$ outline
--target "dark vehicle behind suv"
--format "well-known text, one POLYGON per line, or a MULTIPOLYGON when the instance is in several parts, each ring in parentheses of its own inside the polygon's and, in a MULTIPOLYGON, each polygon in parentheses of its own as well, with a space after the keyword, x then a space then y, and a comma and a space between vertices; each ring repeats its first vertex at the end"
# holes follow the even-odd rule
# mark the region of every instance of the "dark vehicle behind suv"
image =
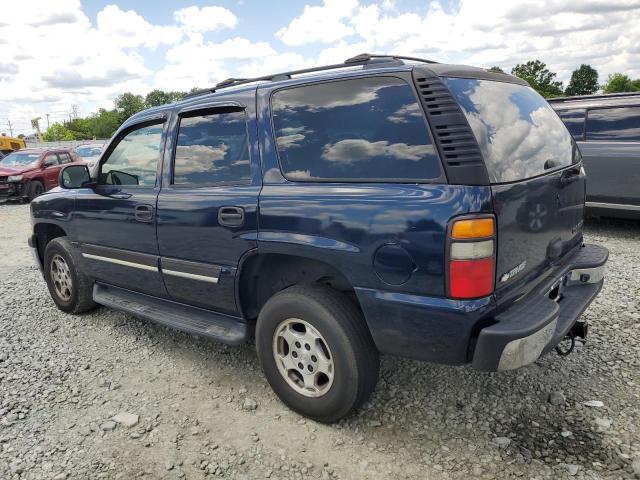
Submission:
POLYGON ((640 92, 570 97, 553 99, 549 102, 562 119, 577 142, 581 151, 589 179, 587 183, 587 206, 589 214, 640 219, 640 92))
POLYGON ((9 154, 0 160, 0 200, 14 199, 19 200, 31 200, 41 194, 57 186, 60 171, 65 164, 82 163, 80 158, 71 148, 27 148, 9 154))
POLYGON ((239 344, 254 337, 262 368, 273 389, 288 406, 314 419, 329 422, 341 418, 366 401, 377 383, 380 352, 453 365, 469 364, 486 371, 513 369, 535 361, 567 338, 586 337, 587 325, 578 319, 602 287, 607 249, 582 243, 585 177, 576 143, 548 104, 520 79, 482 69, 429 62, 405 63, 401 58, 362 55, 342 64, 246 80, 228 80, 177 103, 137 113, 120 128, 102 156, 93 179, 85 166, 66 167, 61 174, 62 190, 32 202, 33 232, 30 242, 56 305, 66 312, 80 312, 101 304, 228 344, 239 344))

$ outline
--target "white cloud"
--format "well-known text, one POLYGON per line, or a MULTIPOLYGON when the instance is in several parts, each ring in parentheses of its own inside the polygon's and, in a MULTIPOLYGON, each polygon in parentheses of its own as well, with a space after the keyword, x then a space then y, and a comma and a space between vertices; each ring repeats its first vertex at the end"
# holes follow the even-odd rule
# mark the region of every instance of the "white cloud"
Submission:
POLYGON ((236 26, 238 21, 236 16, 229 10, 223 7, 215 6, 206 6, 201 8, 196 6, 191 6, 174 12, 174 17, 178 23, 184 26, 188 30, 195 32, 203 32, 219 30, 225 28, 232 28, 236 26))
POLYGON ((180 39, 182 35, 180 28, 172 26, 154 26, 133 10, 124 11, 115 5, 108 5, 97 14, 97 27, 99 32, 118 45, 125 47, 136 47, 142 45, 150 47, 155 47, 160 44, 170 44, 174 43, 180 39))
MULTIPOLYGON (((231 76, 246 77, 339 62, 362 52, 415 55, 448 62, 485 66, 499 65, 508 71, 516 64, 532 59, 541 59, 566 82, 574 69, 587 62, 599 71, 602 83, 610 73, 619 72, 640 78, 640 0, 549 0, 542 3, 527 0, 497 1, 460 0, 452 3, 436 0, 407 9, 406 3, 389 0, 314 0, 314 5, 302 6, 283 20, 280 28, 261 37, 255 35, 261 30, 237 17, 232 10, 218 6, 187 6, 169 14, 166 24, 155 24, 145 17, 146 4, 127 9, 114 0, 93 18, 88 17, 79 0, 5 0, 2 7, 12 15, 0 18, 0 127, 9 117, 19 132, 30 133, 29 119, 49 112, 52 121, 67 118, 72 104, 78 104, 85 115, 101 107, 112 108, 115 96, 126 91, 143 94, 154 88, 187 90, 195 86, 205 87, 231 76)), ((264 15, 282 15, 273 9, 264 15)))
POLYGON ((351 16, 358 5, 358 0, 324 0, 322 6, 305 6, 302 14, 292 20, 288 26, 279 30, 276 34, 286 45, 297 46, 317 42, 329 43, 353 34, 353 27, 347 25, 346 20, 351 16))

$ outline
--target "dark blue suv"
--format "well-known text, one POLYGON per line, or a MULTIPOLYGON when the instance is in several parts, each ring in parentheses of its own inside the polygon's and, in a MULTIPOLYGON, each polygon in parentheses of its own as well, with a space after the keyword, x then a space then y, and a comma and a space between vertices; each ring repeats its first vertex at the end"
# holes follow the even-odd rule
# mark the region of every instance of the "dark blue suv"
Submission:
POLYGON ((330 422, 344 417, 367 400, 377 384, 380 353, 492 371, 516 368, 531 363, 563 342, 586 337, 587 325, 578 318, 602 288, 607 249, 582 243, 586 180, 579 151, 566 128, 545 100, 518 78, 477 68, 442 64, 405 57, 362 55, 340 64, 251 79, 230 79, 179 102, 135 114, 118 130, 92 173, 84 166, 69 166, 60 173, 60 187, 32 201, 33 236, 29 240, 55 303, 65 312, 79 313, 100 304, 231 345, 254 339, 264 374, 279 397, 291 408, 316 420, 330 422))

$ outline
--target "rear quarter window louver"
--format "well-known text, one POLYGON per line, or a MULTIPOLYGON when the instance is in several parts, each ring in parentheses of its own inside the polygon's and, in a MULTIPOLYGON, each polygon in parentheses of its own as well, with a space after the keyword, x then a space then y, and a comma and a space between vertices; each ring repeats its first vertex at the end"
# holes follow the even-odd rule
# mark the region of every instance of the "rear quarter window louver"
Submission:
POLYGON ((463 113, 447 88, 438 77, 429 77, 418 75, 414 71, 414 80, 425 112, 446 171, 449 183, 472 185, 485 185, 489 183, 488 176, 478 144, 463 113))

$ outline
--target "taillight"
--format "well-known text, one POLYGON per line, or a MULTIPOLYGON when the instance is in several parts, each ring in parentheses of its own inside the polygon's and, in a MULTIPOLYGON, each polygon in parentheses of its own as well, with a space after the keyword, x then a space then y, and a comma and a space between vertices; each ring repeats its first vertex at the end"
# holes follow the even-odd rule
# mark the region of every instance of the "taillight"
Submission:
POLYGON ((491 215, 471 218, 466 217, 454 221, 451 225, 448 241, 448 295, 452 298, 464 299, 484 297, 494 292, 495 266, 495 219, 491 215))

